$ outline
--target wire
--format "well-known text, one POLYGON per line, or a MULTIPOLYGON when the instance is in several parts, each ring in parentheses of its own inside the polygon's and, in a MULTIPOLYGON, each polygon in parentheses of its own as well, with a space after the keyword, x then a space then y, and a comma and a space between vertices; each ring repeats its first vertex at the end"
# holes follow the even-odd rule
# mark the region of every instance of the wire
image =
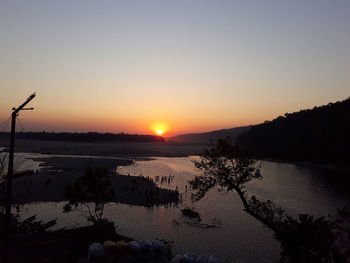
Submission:
POLYGON ((22 123, 18 117, 16 117, 21 127, 23 132, 25 132, 25 130, 22 124, 22 123))
POLYGON ((11 115, 10 117, 1 124, 0 123, 0 128, 5 124, 11 119, 11 115))
POLYGON ((3 132, 6 128, 11 118, 11 115, 7 120, 0 125, 0 129, 2 125, 3 126, 2 130, 0 132, 3 132))

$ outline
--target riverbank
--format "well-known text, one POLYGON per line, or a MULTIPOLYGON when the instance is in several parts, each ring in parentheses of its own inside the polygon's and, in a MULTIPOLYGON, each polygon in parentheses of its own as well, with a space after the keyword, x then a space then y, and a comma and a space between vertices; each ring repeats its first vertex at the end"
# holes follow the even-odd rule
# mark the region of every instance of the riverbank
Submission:
POLYGON ((94 157, 79 157, 73 156, 71 157, 58 157, 34 158, 32 159, 40 163, 40 169, 32 174, 15 177, 13 181, 13 202, 20 204, 39 202, 60 202, 66 200, 64 191, 66 185, 74 182, 78 177, 82 176, 88 167, 102 167, 107 168, 110 172, 110 180, 112 189, 115 191, 115 196, 112 202, 149 207, 157 205, 164 205, 177 204, 179 200, 179 195, 177 191, 160 188, 150 179, 140 175, 123 175, 116 172, 116 167, 131 165, 134 163, 129 159, 94 157))
MULTIPOLYGON (((161 142, 118 142, 114 141, 96 142, 78 142, 56 141, 33 140, 25 139, 16 139, 15 152, 28 153, 33 153, 53 155, 63 155, 90 156, 130 158, 134 158, 139 160, 143 158, 158 157, 184 157, 198 155, 202 154, 208 144, 202 143, 161 142)), ((343 164, 343 165, 328 163, 316 163, 308 161, 294 161, 279 159, 263 158, 264 161, 269 161, 282 163, 286 163, 314 168, 321 168, 346 173, 350 173, 350 165, 343 164)), ((0 138, 0 152, 8 150, 9 140, 4 138, 0 138)))
POLYGON ((325 169, 330 171, 334 171, 346 174, 350 174, 350 164, 346 165, 347 164, 342 164, 322 163, 316 163, 308 161, 292 161, 280 159, 263 158, 262 161, 266 161, 280 163, 289 164, 319 169, 325 169))
MULTIPOLYGON (((13 208, 13 212, 18 214, 22 209, 26 210, 23 206, 27 204, 49 204, 61 202, 65 204, 65 197, 64 190, 66 185, 73 182, 84 173, 87 167, 102 167, 107 168, 110 172, 110 176, 111 186, 115 192, 115 196, 112 202, 122 204, 146 207, 155 207, 161 205, 167 206, 178 203, 179 196, 177 191, 159 188, 152 180, 141 175, 124 175, 116 173, 116 167, 132 165, 135 163, 130 159, 110 157, 79 157, 75 156, 53 157, 34 157, 30 157, 30 159, 39 164, 39 169, 36 169, 30 173, 23 173, 19 176, 15 176, 13 180, 13 201, 16 205, 17 209, 13 208)), ((62 262, 76 262, 75 258, 85 255, 89 245, 94 242, 103 242, 107 240, 120 241, 118 240, 130 241, 131 238, 117 234, 114 227, 103 228, 101 233, 101 226, 80 227, 76 228, 71 225, 65 225, 62 229, 69 228, 68 230, 63 230, 51 232, 37 233, 29 235, 16 235, 11 237, 9 253, 10 262, 62 262)), ((63 209, 54 213, 48 213, 52 219, 57 218, 63 213, 63 209)), ((76 216, 81 217, 81 222, 86 219, 80 215, 83 210, 79 210, 76 216)), ((0 187, 5 187, 5 184, 1 184, 0 187)), ((88 222, 81 224, 84 225, 88 224, 88 222)))
MULTIPOLYGON (((27 140, 29 139, 16 139, 15 150, 17 152, 24 152, 48 154, 63 155, 81 155, 94 156, 117 157, 151 157, 155 156, 164 157, 181 157, 193 155, 197 155, 203 152, 205 144, 189 143, 161 142, 144 142, 140 143, 136 142, 117 142, 113 141, 99 142, 77 142, 55 141, 27 140)), ((0 147, 9 147, 9 139, 1 138, 0 141, 0 147)))

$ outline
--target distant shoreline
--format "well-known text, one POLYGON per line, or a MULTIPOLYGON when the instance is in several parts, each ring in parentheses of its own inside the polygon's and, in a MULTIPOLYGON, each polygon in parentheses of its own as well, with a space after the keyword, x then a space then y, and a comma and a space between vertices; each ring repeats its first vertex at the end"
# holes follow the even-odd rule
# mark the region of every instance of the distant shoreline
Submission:
MULTIPOLYGON (((19 139, 37 140, 50 141, 58 141, 81 142, 102 142, 106 141, 123 142, 164 142, 165 140, 163 137, 155 135, 134 134, 118 133, 110 133, 88 132, 48 132, 44 131, 40 132, 32 132, 16 132, 16 138, 19 139)), ((11 137, 9 132, 0 132, 0 139, 11 137)))
MULTIPOLYGON (((43 154, 66 155, 80 155, 91 156, 114 157, 128 157, 132 158, 155 157, 184 157, 194 155, 198 155, 203 152, 205 145, 196 143, 155 142, 118 142, 114 141, 88 142, 54 141, 21 139, 16 139, 15 146, 15 151, 18 152, 39 153, 43 154)), ((9 148, 9 140, 4 138, 0 138, 0 147, 9 148)))
POLYGON ((51 157, 33 157, 32 159, 40 163, 41 169, 24 175, 14 177, 13 192, 18 194, 14 194, 13 199, 14 203, 23 204, 37 202, 57 202, 66 201, 64 190, 67 184, 71 184, 78 178, 83 175, 88 167, 102 167, 108 169, 111 186, 115 192, 115 196, 112 201, 118 203, 122 203, 130 205, 135 205, 149 207, 160 205, 176 204, 179 200, 179 193, 175 191, 158 187, 153 181, 141 175, 137 176, 121 174, 115 171, 116 167, 132 165, 134 163, 131 159, 95 157, 88 158, 82 157, 60 157, 55 156, 51 157))
POLYGON ((308 167, 313 168, 317 168, 330 170, 347 173, 350 173, 350 165, 342 165, 329 163, 317 164, 319 163, 314 163, 310 161, 294 161, 279 159, 277 159, 265 158, 260 160, 265 161, 280 163, 291 164, 295 165, 308 167))
MULTIPOLYGON (((79 156, 131 158, 138 160, 149 160, 155 157, 187 157, 201 154, 207 146, 207 144, 201 143, 167 142, 117 142, 113 141, 95 142, 78 142, 56 141, 29 140, 27 139, 16 139, 15 150, 17 152, 22 152, 55 155, 74 155, 79 156)), ((296 161, 268 158, 261 158, 262 161, 266 161, 286 163, 303 166, 339 171, 339 172, 350 173, 350 165, 343 165, 328 163, 314 163, 310 161, 296 161)), ((0 152, 5 151, 8 147, 9 141, 2 138, 0 138, 0 152)))

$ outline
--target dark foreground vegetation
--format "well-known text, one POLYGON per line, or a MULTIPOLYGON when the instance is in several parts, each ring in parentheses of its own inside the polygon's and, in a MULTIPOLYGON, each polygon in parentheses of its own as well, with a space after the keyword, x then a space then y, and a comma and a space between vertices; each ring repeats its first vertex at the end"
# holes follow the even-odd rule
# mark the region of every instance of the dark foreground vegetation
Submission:
POLYGON ((237 193, 242 202, 245 211, 273 232, 274 238, 280 242, 282 250, 280 259, 280 263, 345 263, 350 261, 350 206, 339 211, 338 215, 331 217, 325 217, 315 218, 311 215, 305 214, 301 214, 296 218, 288 215, 283 208, 279 207, 269 200, 265 201, 260 201, 254 196, 250 196, 244 186, 253 179, 263 179, 260 171, 261 163, 253 159, 245 152, 235 145, 228 139, 223 139, 218 141, 205 151, 200 160, 194 162, 197 168, 201 170, 202 174, 194 178, 190 183, 195 192, 192 196, 193 200, 198 200, 205 196, 206 193, 215 186, 237 193))
POLYGON ((264 157, 294 161, 309 161, 319 163, 350 164, 350 156, 349 152, 350 146, 350 98, 345 100, 314 108, 293 113, 288 113, 275 119, 253 127, 249 130, 239 135, 236 141, 240 146, 250 149, 264 157))
MULTIPOLYGON (((34 233, 27 235, 23 231, 21 234, 12 236, 9 241, 9 246, 6 257, 5 259, 3 254, 0 254, 0 262, 17 263, 24 262, 35 263, 48 262, 52 263, 77 262, 86 255, 89 245, 94 242, 99 242, 103 243, 105 240, 120 241, 120 240, 129 241, 133 239, 120 235, 115 232, 115 226, 111 223, 105 223, 96 225, 66 230, 62 230, 34 233)), ((86 259, 81 262, 88 262, 86 259)))

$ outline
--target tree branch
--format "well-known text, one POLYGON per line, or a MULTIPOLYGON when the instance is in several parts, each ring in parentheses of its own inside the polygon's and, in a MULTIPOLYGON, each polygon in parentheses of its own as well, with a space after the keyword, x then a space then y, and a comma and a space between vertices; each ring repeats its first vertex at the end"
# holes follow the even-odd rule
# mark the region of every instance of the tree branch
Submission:
POLYGON ((245 197, 245 195, 239 187, 234 188, 234 189, 238 194, 242 202, 245 209, 243 210, 245 211, 252 216, 262 223, 271 230, 277 233, 279 232, 278 228, 263 217, 253 211, 250 207, 245 197))

